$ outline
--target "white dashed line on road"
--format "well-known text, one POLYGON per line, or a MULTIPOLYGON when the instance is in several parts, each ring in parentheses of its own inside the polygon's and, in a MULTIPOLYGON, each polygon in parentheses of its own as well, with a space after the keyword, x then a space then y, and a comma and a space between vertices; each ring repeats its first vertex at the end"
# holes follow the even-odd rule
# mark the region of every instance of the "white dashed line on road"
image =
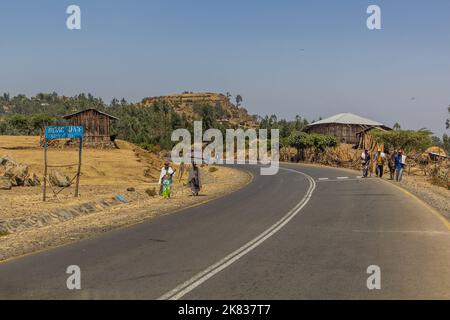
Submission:
POLYGON ((355 178, 351 177, 345 177, 327 178, 319 178, 318 177, 317 182, 336 182, 353 181, 359 181, 365 178, 362 176, 356 176, 355 178))

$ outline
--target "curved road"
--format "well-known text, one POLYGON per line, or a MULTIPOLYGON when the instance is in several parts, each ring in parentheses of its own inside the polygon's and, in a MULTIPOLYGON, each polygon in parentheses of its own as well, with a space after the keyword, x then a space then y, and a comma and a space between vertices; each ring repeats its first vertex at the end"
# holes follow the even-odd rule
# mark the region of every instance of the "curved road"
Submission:
POLYGON ((450 228, 425 205, 388 183, 373 179, 362 180, 345 170, 293 165, 284 165, 277 176, 259 176, 259 167, 244 167, 255 175, 254 181, 242 190, 202 206, 188 209, 178 213, 157 218, 136 226, 111 232, 95 238, 0 264, 0 299, 108 299, 368 299, 450 299, 450 228), (66 286, 66 268, 71 265, 78 265, 81 269, 82 291, 69 291, 66 286), (367 290, 367 268, 373 264, 381 268, 381 290, 367 290))

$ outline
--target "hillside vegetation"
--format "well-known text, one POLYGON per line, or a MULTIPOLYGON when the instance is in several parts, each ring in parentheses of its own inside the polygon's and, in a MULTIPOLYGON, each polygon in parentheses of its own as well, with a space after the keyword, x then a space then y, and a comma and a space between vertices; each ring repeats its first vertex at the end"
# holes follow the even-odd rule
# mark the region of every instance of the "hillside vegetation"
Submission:
POLYGON ((120 100, 114 99, 107 105, 101 98, 97 98, 89 94, 82 94, 72 97, 59 96, 56 92, 49 94, 39 94, 34 97, 29 98, 23 95, 11 97, 7 94, 0 96, 0 135, 40 135, 45 127, 49 125, 64 125, 63 116, 90 108, 94 108, 117 117, 121 120, 114 123, 111 129, 111 134, 116 135, 120 139, 134 143, 148 150, 156 151, 170 149, 173 145, 170 139, 174 129, 184 128, 193 131, 193 120, 203 120, 205 130, 211 128, 217 128, 223 130, 230 128, 256 126, 256 118, 249 116, 245 109, 235 106, 221 95, 213 95, 220 98, 212 99, 198 99, 188 105, 173 103, 173 100, 160 98, 138 104, 130 103, 124 99, 120 100))
MULTIPOLYGON (((42 93, 30 98, 23 95, 19 95, 12 97, 8 94, 0 95, 0 135, 40 135, 46 125, 61 125, 65 124, 62 119, 64 115, 90 108, 94 108, 117 117, 121 120, 114 123, 110 133, 117 136, 117 138, 131 142, 151 151, 168 150, 172 148, 171 135, 174 129, 185 128, 193 132, 193 120, 203 120, 203 129, 216 128, 223 131, 227 129, 248 128, 269 129, 279 129, 283 145, 288 144, 289 139, 296 136, 310 123, 304 118, 297 115, 293 121, 278 119, 276 115, 261 117, 249 115, 246 109, 242 108, 243 98, 239 94, 233 99, 230 94, 225 95, 216 93, 190 93, 186 93, 167 96, 146 98, 137 104, 128 102, 124 99, 120 100, 114 99, 108 104, 90 94, 80 94, 73 97, 60 96, 56 93, 46 94, 42 93)), ((444 149, 450 154, 450 138, 447 134, 442 137, 431 137, 432 133, 428 131, 431 138, 431 143, 444 149)), ((398 130, 400 133, 393 136, 415 135, 412 131, 398 130)), ((446 124, 450 127, 450 121, 446 124)))

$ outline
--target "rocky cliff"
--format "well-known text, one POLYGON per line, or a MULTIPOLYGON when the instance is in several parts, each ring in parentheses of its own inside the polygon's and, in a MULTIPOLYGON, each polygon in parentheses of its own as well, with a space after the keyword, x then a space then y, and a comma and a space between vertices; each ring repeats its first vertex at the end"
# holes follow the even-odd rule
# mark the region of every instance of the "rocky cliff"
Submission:
POLYGON ((216 93, 194 93, 191 92, 187 93, 177 94, 171 95, 145 98, 140 104, 141 107, 150 107, 160 100, 169 103, 174 108, 176 112, 189 118, 195 120, 199 120, 197 107, 208 106, 216 109, 216 113, 218 116, 218 121, 225 124, 236 127, 245 127, 249 128, 256 127, 256 117, 249 115, 247 109, 235 106, 224 94, 216 93))

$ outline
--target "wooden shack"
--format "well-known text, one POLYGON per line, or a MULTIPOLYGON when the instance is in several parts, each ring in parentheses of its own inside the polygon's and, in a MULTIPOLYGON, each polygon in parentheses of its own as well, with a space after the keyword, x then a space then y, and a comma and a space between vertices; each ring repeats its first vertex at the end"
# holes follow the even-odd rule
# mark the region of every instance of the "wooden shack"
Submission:
POLYGON ((69 125, 74 126, 84 126, 85 130, 84 143, 86 146, 103 147, 114 147, 114 137, 111 136, 110 130, 112 122, 120 119, 113 116, 95 109, 88 109, 65 116, 64 117, 69 123, 69 125))
POLYGON ((379 144, 373 137, 370 133, 374 130, 389 131, 385 129, 387 128, 379 127, 371 127, 365 129, 358 133, 357 132, 358 142, 358 149, 362 149, 373 150, 380 148, 384 150, 384 145, 379 144))
POLYGON ((368 119, 349 113, 342 113, 344 114, 339 114, 326 119, 315 122, 306 127, 305 132, 310 133, 314 133, 334 136, 339 143, 343 143, 352 144, 358 147, 361 143, 361 137, 369 130, 380 128, 384 130, 391 130, 390 128, 378 122, 368 119))

